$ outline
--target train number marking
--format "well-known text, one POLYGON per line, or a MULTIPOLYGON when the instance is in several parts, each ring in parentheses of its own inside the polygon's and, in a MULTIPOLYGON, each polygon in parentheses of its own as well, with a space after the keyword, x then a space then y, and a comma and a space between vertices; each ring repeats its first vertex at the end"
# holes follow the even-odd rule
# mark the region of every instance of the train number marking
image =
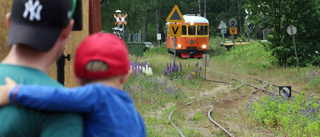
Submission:
POLYGON ((181 36, 182 31, 181 27, 182 29, 182 25, 169 25, 169 36, 179 36, 177 37, 181 36))
POLYGON ((230 34, 237 34, 237 28, 235 26, 234 28, 230 28, 230 34))

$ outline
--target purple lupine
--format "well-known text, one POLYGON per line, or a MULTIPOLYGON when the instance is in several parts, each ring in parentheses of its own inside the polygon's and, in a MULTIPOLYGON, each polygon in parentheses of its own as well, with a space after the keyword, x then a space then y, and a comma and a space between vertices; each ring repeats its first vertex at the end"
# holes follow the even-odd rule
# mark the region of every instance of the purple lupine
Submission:
POLYGON ((150 64, 150 68, 152 69, 152 64, 150 64))
POLYGON ((200 66, 200 72, 202 70, 202 66, 200 66))
POLYGON ((135 71, 135 66, 133 64, 132 69, 134 73, 135 71))
POLYGON ((196 63, 196 69, 198 66, 198 60, 196 63))
POLYGON ((195 77, 197 80, 197 71, 195 71, 195 77))
POLYGON ((182 65, 180 61, 180 72, 182 72, 182 65))
POLYGON ((200 78, 201 71, 198 72, 200 78))

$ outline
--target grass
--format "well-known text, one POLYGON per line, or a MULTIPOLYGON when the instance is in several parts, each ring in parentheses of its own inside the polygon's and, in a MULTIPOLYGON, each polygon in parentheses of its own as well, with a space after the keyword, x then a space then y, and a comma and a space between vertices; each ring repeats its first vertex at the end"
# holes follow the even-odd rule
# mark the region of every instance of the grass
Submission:
MULTIPOLYGON (((203 69, 200 73, 200 77, 194 78, 195 70, 199 71, 202 64, 202 59, 187 59, 176 58, 176 65, 173 65, 173 55, 166 52, 164 44, 159 48, 157 47, 145 52, 143 57, 130 56, 131 61, 145 64, 152 65, 154 76, 146 76, 142 74, 133 75, 126 84, 125 89, 131 95, 135 102, 137 108, 144 118, 147 128, 148 136, 179 136, 178 132, 169 124, 168 117, 169 113, 174 109, 193 99, 197 99, 205 93, 221 87, 218 83, 202 80, 201 76, 205 75, 203 69), (169 69, 173 71, 174 66, 177 66, 178 70, 168 73, 169 69), (180 69, 180 63, 181 61, 182 71, 180 69), (167 71, 166 75, 163 74, 167 71)), ((207 78, 214 81, 218 81, 236 83, 226 87, 233 88, 240 84, 231 80, 226 72, 221 73, 216 67, 218 67, 259 78, 281 85, 291 85, 293 89, 297 89, 301 91, 312 92, 317 95, 320 90, 319 83, 319 75, 320 69, 316 67, 312 67, 304 68, 299 70, 293 67, 281 68, 271 63, 272 58, 269 54, 258 41, 251 41, 252 45, 246 45, 238 46, 230 52, 227 52, 225 48, 219 46, 221 38, 210 38, 210 44, 211 52, 210 67, 207 68, 207 78)), ((212 100, 195 105, 190 108, 193 112, 189 114, 187 110, 180 109, 173 115, 173 119, 185 135, 190 136, 206 136, 210 135, 221 136, 226 136, 220 130, 213 127, 206 119, 203 111, 209 109, 208 104, 218 101, 220 97, 230 97, 253 90, 251 87, 245 87, 237 93, 225 93, 222 91, 216 92, 217 96, 212 100), (192 124, 186 121, 192 121, 196 123, 192 124), (205 133, 208 129, 211 133, 205 133)), ((223 123, 229 126, 233 133, 239 136, 265 136, 271 134, 270 136, 276 136, 281 134, 275 134, 271 131, 268 133, 261 132, 262 129, 250 128, 250 125, 255 124, 253 120, 250 122, 247 112, 243 110, 246 106, 245 99, 230 103, 227 106, 221 102, 221 107, 215 107, 214 118, 228 120, 223 123), (226 114, 230 115, 230 117, 225 115, 226 114)), ((261 101, 256 99, 255 101, 258 103, 261 101)), ((265 125, 260 127, 264 129, 265 125)))

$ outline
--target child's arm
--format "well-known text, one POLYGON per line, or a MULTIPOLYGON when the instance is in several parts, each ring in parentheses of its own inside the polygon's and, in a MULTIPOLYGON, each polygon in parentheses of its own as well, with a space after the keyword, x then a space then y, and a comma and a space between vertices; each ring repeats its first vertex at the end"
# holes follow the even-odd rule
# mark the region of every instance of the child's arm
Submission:
POLYGON ((38 109, 53 111, 57 111, 80 112, 90 112, 97 108, 96 103, 99 99, 99 90, 92 86, 85 86, 74 88, 57 88, 46 86, 37 86, 17 85, 10 91, 9 98, 12 103, 23 106, 38 109))

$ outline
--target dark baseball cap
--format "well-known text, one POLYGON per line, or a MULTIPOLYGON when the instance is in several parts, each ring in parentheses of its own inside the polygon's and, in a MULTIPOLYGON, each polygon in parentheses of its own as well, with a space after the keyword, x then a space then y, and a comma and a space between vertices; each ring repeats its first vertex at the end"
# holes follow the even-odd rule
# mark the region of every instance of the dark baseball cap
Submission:
POLYGON ((8 41, 7 45, 10 46, 14 44, 20 44, 25 45, 44 52, 49 51, 53 47, 61 32, 63 28, 67 26, 73 15, 76 5, 76 0, 14 0, 12 7, 11 16, 12 20, 9 35, 8 41))

